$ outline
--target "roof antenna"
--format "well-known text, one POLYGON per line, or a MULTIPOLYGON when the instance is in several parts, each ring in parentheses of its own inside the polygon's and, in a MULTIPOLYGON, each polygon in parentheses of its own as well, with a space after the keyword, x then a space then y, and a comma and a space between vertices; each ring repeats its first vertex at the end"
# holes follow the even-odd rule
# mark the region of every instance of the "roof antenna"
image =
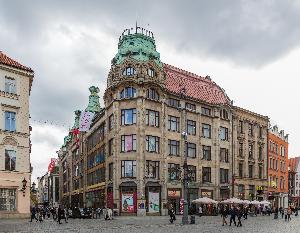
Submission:
POLYGON ((137 19, 136 22, 136 35, 137 33, 137 26, 138 28, 137 23, 137 19))

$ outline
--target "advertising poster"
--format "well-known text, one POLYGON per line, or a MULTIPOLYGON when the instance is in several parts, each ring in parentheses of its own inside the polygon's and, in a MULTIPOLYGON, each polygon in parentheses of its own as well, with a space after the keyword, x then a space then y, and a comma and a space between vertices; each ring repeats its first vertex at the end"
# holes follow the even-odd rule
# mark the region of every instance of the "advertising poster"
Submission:
POLYGON ((123 193, 122 196, 122 212, 134 212, 134 197, 133 193, 123 193))
POLYGON ((149 192, 149 201, 148 203, 149 213, 158 213, 159 211, 159 204, 160 202, 159 197, 159 193, 157 192, 149 192))
POLYGON ((94 116, 94 113, 92 112, 88 112, 84 111, 86 112, 81 113, 80 119, 80 123, 79 130, 81 132, 85 132, 89 130, 92 120, 94 116))

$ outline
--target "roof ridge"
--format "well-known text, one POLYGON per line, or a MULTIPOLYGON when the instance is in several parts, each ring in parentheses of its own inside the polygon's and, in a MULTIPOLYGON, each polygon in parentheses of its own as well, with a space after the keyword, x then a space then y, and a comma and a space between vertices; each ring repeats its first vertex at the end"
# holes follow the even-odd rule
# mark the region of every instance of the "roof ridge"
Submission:
POLYGON ((170 68, 175 71, 186 74, 189 78, 200 79, 209 83, 215 84, 214 83, 210 78, 208 78, 209 76, 204 77, 191 72, 174 66, 166 63, 163 63, 164 66, 167 66, 167 68, 170 68))
POLYGON ((5 66, 9 66, 19 69, 24 70, 30 72, 34 72, 31 68, 23 65, 17 61, 13 59, 7 55, 2 51, 0 49, 0 64, 7 65, 5 66))

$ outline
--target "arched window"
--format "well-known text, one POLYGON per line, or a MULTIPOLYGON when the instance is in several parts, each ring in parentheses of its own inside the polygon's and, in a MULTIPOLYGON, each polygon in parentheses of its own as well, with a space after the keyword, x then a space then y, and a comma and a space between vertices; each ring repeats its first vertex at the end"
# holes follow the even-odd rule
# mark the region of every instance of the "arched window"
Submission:
POLYGON ((124 77, 125 76, 129 76, 134 75, 136 74, 136 70, 132 67, 128 66, 130 67, 126 67, 123 72, 124 77))
POLYGON ((155 71, 154 73, 154 69, 150 68, 148 68, 147 73, 150 77, 154 77, 155 71))
POLYGON ((154 89, 153 88, 149 88, 147 91, 147 98, 154 100, 159 100, 159 96, 158 92, 154 89))
POLYGON ((120 96, 121 99, 126 98, 131 98, 136 97, 136 89, 132 87, 126 87, 121 91, 120 96))

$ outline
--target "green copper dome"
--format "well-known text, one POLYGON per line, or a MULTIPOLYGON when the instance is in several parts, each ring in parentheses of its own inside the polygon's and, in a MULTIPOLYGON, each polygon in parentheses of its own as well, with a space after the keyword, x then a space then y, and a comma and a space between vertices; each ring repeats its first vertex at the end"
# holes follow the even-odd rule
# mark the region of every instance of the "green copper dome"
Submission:
POLYGON ((89 102, 87 108, 84 110, 89 112, 93 112, 95 113, 100 111, 101 109, 99 101, 99 94, 98 96, 99 91, 100 91, 98 87, 92 86, 89 88, 90 93, 91 93, 89 97, 89 102))
POLYGON ((160 53, 156 51, 156 47, 154 38, 153 33, 140 27, 136 27, 135 29, 131 28, 132 29, 126 29, 119 38, 118 51, 113 60, 113 64, 121 64, 125 58, 129 56, 134 59, 138 61, 143 61, 145 62, 150 60, 154 60, 156 64, 160 67, 162 67, 162 64, 160 60, 160 53))

